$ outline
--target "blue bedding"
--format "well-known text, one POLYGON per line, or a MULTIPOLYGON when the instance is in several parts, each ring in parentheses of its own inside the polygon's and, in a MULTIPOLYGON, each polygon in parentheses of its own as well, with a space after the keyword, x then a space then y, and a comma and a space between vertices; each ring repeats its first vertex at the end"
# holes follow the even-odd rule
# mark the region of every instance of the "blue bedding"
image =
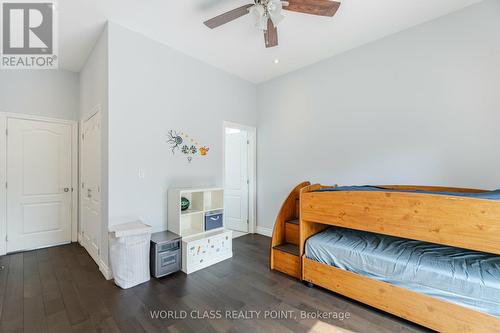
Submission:
POLYGON ((500 189, 496 190, 483 192, 479 193, 470 193, 448 192, 437 192, 418 190, 400 190, 386 189, 381 187, 371 186, 341 186, 339 187, 325 188, 314 191, 317 192, 342 191, 373 191, 396 192, 424 193, 431 194, 447 195, 456 196, 467 197, 480 199, 495 200, 500 200, 500 189))
POLYGON ((495 316, 500 317, 500 256, 441 245, 348 229, 333 227, 311 237, 306 243, 305 253, 307 258, 345 270, 431 296, 495 316))

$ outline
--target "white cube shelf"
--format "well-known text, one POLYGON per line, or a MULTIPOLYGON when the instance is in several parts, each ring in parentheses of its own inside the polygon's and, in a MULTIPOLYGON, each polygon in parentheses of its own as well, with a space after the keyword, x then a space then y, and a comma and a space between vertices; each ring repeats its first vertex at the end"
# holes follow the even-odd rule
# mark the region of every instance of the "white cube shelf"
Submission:
POLYGON ((205 232, 204 227, 205 214, 217 210, 223 211, 224 207, 223 202, 224 192, 223 188, 215 187, 213 188, 177 188, 169 189, 168 194, 168 230, 178 234, 183 237, 190 237, 205 232), (189 209, 182 212, 180 204, 182 196, 186 198, 190 201, 189 209))

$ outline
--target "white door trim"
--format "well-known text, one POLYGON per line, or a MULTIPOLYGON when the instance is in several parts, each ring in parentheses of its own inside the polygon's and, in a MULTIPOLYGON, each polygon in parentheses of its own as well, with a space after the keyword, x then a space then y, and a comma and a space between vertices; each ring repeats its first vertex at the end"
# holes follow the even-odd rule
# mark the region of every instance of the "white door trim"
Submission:
POLYGON ((249 233, 256 233, 257 218, 256 199, 257 190, 256 187, 257 170, 256 155, 256 149, 257 131, 255 127, 240 124, 226 121, 223 121, 223 143, 222 148, 223 152, 222 157, 223 181, 223 185, 225 188, 225 128, 231 128, 238 129, 247 131, 249 143, 248 156, 248 164, 249 188, 249 233))
POLYGON ((78 195, 79 191, 78 182, 78 147, 77 143, 78 137, 78 125, 76 121, 59 119, 54 118, 14 113, 4 112, 0 112, 0 211, 3 213, 0 213, 0 255, 5 255, 7 252, 7 190, 5 186, 7 179, 7 174, 6 170, 7 162, 7 119, 17 119, 47 122, 71 125, 71 136, 72 140, 71 144, 72 154, 71 160, 72 168, 72 187, 71 226, 71 237, 73 242, 77 242, 78 218, 78 195))
POLYGON ((6 170, 7 162, 7 142, 6 138, 7 124, 7 118, 5 114, 0 112, 0 255, 5 255, 7 251, 7 244, 6 240, 7 234, 7 194, 6 187, 5 185, 7 181, 7 174, 6 170))

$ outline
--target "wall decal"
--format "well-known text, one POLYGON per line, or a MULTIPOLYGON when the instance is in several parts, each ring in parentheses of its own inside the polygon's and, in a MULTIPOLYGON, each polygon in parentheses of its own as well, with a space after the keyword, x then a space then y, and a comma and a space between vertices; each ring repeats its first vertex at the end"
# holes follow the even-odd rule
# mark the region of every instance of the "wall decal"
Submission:
POLYGON ((199 156, 207 156, 209 148, 205 146, 198 147, 198 142, 191 137, 187 133, 170 130, 167 135, 167 142, 170 146, 173 156, 178 149, 187 159, 189 163, 192 161, 193 157, 199 153, 199 156))
POLYGON ((200 155, 204 156, 207 155, 207 154, 209 150, 209 148, 204 146, 205 147, 200 147, 199 149, 200 155))
POLYGON ((167 144, 168 142, 171 146, 172 153, 175 154, 175 150, 179 148, 179 146, 183 143, 183 139, 176 131, 170 130, 167 135, 168 137, 167 144))

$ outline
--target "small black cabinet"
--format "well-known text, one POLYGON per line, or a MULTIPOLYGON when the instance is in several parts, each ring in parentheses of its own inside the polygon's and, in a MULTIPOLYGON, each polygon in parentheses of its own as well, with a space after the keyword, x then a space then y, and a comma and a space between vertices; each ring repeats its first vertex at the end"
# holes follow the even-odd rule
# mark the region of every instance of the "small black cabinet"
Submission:
POLYGON ((180 270, 182 257, 181 254, 181 236, 168 231, 153 233, 151 237, 150 258, 150 263, 151 275, 157 278, 171 274, 180 270))

